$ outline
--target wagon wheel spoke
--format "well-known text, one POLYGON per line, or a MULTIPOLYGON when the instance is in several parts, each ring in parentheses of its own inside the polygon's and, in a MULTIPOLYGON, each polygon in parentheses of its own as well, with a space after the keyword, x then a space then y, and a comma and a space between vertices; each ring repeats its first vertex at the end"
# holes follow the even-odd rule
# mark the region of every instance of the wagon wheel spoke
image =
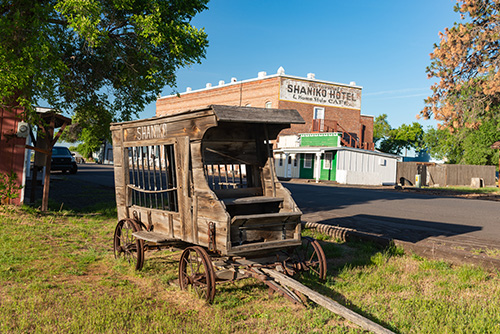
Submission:
POLYGON ((183 251, 179 264, 179 284, 182 290, 190 288, 196 292, 197 296, 205 299, 209 302, 212 302, 215 294, 215 274, 209 257, 205 250, 198 246, 191 246, 183 251))
POLYGON ((306 237, 302 237, 302 245, 295 248, 292 258, 293 264, 294 269, 299 272, 307 273, 322 280, 326 279, 326 274, 327 270, 326 263, 326 257, 318 241, 312 238, 306 237))
POLYGON ((117 224, 114 235, 114 252, 115 258, 123 257, 128 262, 135 265, 135 270, 141 270, 144 262, 144 244, 143 240, 137 239, 131 234, 140 230, 139 224, 130 219, 123 219, 117 224))

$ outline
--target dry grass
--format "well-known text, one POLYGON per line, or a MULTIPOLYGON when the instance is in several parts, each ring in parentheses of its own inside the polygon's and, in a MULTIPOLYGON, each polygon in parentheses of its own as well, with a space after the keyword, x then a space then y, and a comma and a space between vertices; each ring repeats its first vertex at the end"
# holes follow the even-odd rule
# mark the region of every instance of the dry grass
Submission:
MULTIPOLYGON (((75 216, 70 211, 47 215, 12 207, 0 207, 0 332, 11 333, 289 333, 359 333, 364 332, 354 325, 323 309, 312 305, 307 308, 293 305, 279 296, 269 295, 266 287, 254 278, 218 286, 214 305, 208 305, 187 291, 182 291, 176 286, 178 253, 160 252, 148 252, 143 272, 135 272, 126 262, 113 259, 112 236, 116 219, 105 215, 75 216)), ((398 333, 500 333, 500 281, 497 273, 469 266, 452 266, 444 262, 430 261, 411 255, 403 255, 400 249, 383 250, 367 243, 339 243, 326 240, 321 242, 328 257, 329 276, 326 282, 320 283, 314 280, 305 280, 307 285, 398 333)))

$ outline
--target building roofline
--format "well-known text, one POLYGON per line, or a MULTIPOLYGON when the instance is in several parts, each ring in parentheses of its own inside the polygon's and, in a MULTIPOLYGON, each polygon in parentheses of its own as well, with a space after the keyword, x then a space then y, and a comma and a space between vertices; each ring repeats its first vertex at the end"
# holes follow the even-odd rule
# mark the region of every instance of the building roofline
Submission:
POLYGON ((225 83, 222 85, 213 86, 184 92, 161 97, 157 101, 168 98, 175 97, 178 95, 184 95, 206 91, 214 90, 235 85, 238 85, 256 81, 271 79, 280 77, 298 80, 313 82, 318 83, 329 84, 338 86, 362 89, 362 86, 345 84, 330 81, 314 79, 304 78, 302 77, 275 73, 277 74, 268 75, 261 77, 254 78, 238 81, 225 83))
POLYGON ((361 149, 342 146, 338 147, 318 146, 319 147, 311 146, 303 146, 305 147, 285 148, 275 149, 274 152, 277 153, 323 153, 329 151, 351 151, 361 153, 369 154, 378 156, 392 158, 401 159, 401 157, 397 155, 376 151, 367 150, 361 149))

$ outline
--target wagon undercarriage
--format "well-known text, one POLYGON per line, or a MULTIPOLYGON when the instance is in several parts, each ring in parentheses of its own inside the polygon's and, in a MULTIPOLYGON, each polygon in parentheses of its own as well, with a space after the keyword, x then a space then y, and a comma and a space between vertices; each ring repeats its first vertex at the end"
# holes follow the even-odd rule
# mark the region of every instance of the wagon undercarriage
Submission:
POLYGON ((282 249, 266 255, 248 257, 228 256, 223 256, 199 246, 184 242, 178 239, 171 239, 160 233, 141 231, 139 222, 132 219, 124 219, 117 224, 114 236, 114 249, 116 258, 123 257, 138 270, 142 269, 144 263, 146 251, 151 250, 169 249, 173 251, 182 250, 179 261, 179 285, 181 289, 191 288, 200 297, 212 302, 215 296, 216 285, 252 277, 258 279, 267 285, 272 292, 277 292, 294 302, 301 302, 300 298, 293 292, 277 283, 266 274, 263 269, 273 270, 291 276, 306 274, 321 280, 326 279, 326 257, 319 243, 311 238, 303 237, 301 246, 282 249))

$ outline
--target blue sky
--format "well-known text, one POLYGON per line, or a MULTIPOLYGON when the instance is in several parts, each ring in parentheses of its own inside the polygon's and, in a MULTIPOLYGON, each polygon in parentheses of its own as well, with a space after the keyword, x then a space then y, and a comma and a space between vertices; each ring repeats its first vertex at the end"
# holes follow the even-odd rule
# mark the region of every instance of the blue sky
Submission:
MULTIPOLYGON (((310 72, 315 73, 317 79, 347 84, 352 81, 362 87, 362 114, 377 116, 385 112, 392 127, 416 121, 416 116, 424 105, 423 99, 430 94, 431 80, 427 79, 425 69, 430 63, 429 55, 438 39, 438 33, 461 19, 453 10, 456 0, 422 0, 418 1, 392 0, 371 1, 367 0, 319 0, 313 1, 285 0, 213 0, 208 5, 210 9, 193 18, 192 25, 206 29, 210 43, 203 63, 179 70, 177 74, 177 90, 182 93, 186 88, 201 89, 209 82, 216 86, 220 79, 229 82, 232 76, 242 80, 255 78, 260 70, 273 75, 281 65, 285 68, 285 74, 304 77, 310 72)), ((154 116, 156 106, 152 103, 139 117, 145 118, 154 116)), ((167 86, 163 91, 162 96, 171 94, 173 89, 167 86)), ((437 124, 433 121, 420 121, 425 126, 437 124)))

